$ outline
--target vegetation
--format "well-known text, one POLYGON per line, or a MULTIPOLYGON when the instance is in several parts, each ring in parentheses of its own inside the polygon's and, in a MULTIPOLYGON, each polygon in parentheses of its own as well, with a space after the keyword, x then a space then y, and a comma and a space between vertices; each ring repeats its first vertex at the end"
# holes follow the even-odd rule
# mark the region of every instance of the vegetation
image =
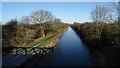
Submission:
POLYGON ((105 24, 103 29, 102 32, 101 39, 102 37, 102 42, 111 44, 112 45, 117 48, 120 48, 120 23, 114 23, 110 24, 105 24))
POLYGON ((103 6, 97 5, 99 6, 95 6, 97 7, 91 11, 91 18, 93 21, 94 22, 89 22, 81 24, 79 23, 74 23, 72 26, 73 29, 80 35, 83 40, 84 41, 88 43, 92 44, 93 47, 98 48, 102 48, 108 46, 117 47, 115 48, 120 48, 120 24, 118 14, 117 16, 116 13, 117 11, 117 15, 119 12, 119 7, 115 6, 116 4, 114 3, 111 5, 116 7, 112 9, 109 7, 103 6), (103 43, 106 44, 104 47, 103 43), (114 9, 116 12, 113 12, 114 9))
POLYGON ((45 41, 38 46, 39 47, 45 47, 43 46, 47 45, 54 40, 60 37, 65 30, 67 28, 65 28, 59 32, 51 38, 45 41))
POLYGON ((39 10, 41 11, 37 11, 33 12, 30 16, 22 17, 24 18, 20 21, 19 21, 15 19, 10 21, 6 24, 2 25, 3 29, 2 31, 3 35, 2 33, 3 43, 3 47, 20 47, 29 46, 33 46, 40 42, 49 38, 50 38, 55 35, 59 32, 67 27, 68 27, 68 25, 62 22, 61 21, 61 20, 54 17, 54 18, 53 20, 53 16, 49 11, 39 10), (42 16, 38 18, 37 15, 40 16, 42 16))
POLYGON ((101 6, 99 4, 98 7, 97 5, 95 9, 91 11, 91 19, 95 22, 111 22, 115 21, 115 17, 113 13, 111 12, 113 12, 111 8, 105 6, 101 6))
POLYGON ((36 45, 41 42, 45 40, 47 40, 53 36, 54 35, 50 35, 46 36, 43 38, 38 39, 29 44, 28 45, 32 47, 32 46, 36 45))
POLYGON ((120 7, 116 5, 119 5, 115 3, 113 3, 111 4, 112 8, 107 7, 103 6, 96 6, 96 8, 91 11, 91 18, 93 21, 94 22, 78 23, 74 22, 74 24, 71 24, 71 27, 76 31, 79 36, 80 34, 80 37, 84 43, 89 49, 89 50, 92 54, 96 60, 95 61, 96 65, 100 66, 104 66, 106 65, 110 66, 114 66, 118 65, 119 66, 120 61, 119 56, 120 58, 119 52, 120 54, 120 17, 119 19, 120 11, 120 7), (103 64, 98 60, 101 60, 97 58, 99 58, 102 57, 106 60, 104 61, 103 59, 103 64))
POLYGON ((97 23, 93 22, 95 23, 88 23, 80 24, 76 24, 72 25, 72 27, 81 37, 84 41, 92 44, 96 44, 105 43, 110 44, 115 46, 113 47, 118 47, 120 44, 120 40, 119 42, 120 38, 120 24, 118 23, 108 23, 110 24, 104 23, 97 23))

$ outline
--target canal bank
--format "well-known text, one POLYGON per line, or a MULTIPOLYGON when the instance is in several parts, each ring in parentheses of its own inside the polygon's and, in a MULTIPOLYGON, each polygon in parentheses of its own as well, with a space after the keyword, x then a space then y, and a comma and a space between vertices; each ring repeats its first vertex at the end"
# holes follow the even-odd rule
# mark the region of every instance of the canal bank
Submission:
POLYGON ((6 54, 8 55, 2 56, 4 57, 2 61, 3 63, 2 62, 2 67, 14 67, 15 68, 20 66, 20 68, 21 68, 21 64, 22 65, 28 61, 29 61, 30 58, 35 56, 34 55, 33 53, 39 54, 41 56, 43 54, 49 53, 49 50, 50 52, 52 48, 60 41, 58 39, 68 28, 69 27, 65 28, 52 37, 41 42, 40 42, 36 45, 32 47, 20 47, 20 48, 21 49, 20 52, 22 53, 18 53, 17 50, 19 50, 18 48, 19 48, 19 47, 16 47, 17 49, 16 48, 16 52, 15 50, 16 54, 14 53, 6 54), (35 48, 41 48, 39 49, 40 51, 37 50, 36 52, 35 48), (44 52, 42 51, 45 50, 44 52), (33 50, 34 48, 34 52, 33 50))
POLYGON ((53 48, 53 52, 49 54, 44 56, 44 58, 43 56, 41 60, 39 57, 41 56, 38 55, 32 58, 30 62, 24 66, 26 67, 45 66, 89 66, 93 65, 92 57, 90 55, 89 49, 85 47, 81 40, 74 30, 70 27, 65 33, 64 31, 64 34, 59 38, 60 42, 58 42, 58 44, 53 48))

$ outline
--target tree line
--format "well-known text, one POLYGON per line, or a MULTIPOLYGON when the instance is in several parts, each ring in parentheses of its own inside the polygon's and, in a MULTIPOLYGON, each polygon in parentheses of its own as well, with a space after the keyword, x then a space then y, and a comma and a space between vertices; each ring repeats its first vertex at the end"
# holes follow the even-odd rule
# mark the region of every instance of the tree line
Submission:
POLYGON ((53 35, 57 33, 68 26, 67 24, 62 22, 60 19, 56 18, 55 19, 55 15, 54 17, 51 12, 47 11, 40 9, 42 10, 37 11, 33 11, 29 16, 25 16, 20 20, 19 21, 16 19, 14 19, 10 21, 3 25, 2 26, 2 31, 3 47, 9 47, 26 45, 31 42, 32 42, 37 39, 42 38, 49 35, 53 35))
POLYGON ((111 9, 111 7, 101 6, 99 5, 94 8, 91 12, 90 15, 91 13, 91 20, 93 20, 93 22, 89 22, 81 23, 82 24, 74 22, 74 23, 75 24, 71 25, 74 30, 78 33, 83 40, 83 41, 88 43, 92 45, 92 47, 98 48, 111 47, 116 48, 120 48, 120 19, 119 17, 120 7, 116 6, 116 3, 112 3, 112 7, 115 7, 111 9), (106 45, 101 44, 103 43, 106 45))

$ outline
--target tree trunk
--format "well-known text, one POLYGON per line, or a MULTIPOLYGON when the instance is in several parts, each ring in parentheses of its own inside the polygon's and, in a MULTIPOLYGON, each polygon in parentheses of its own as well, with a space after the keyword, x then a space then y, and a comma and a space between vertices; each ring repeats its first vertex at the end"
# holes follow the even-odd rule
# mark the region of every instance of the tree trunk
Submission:
POLYGON ((42 33, 42 37, 45 37, 45 33, 43 29, 42 33))

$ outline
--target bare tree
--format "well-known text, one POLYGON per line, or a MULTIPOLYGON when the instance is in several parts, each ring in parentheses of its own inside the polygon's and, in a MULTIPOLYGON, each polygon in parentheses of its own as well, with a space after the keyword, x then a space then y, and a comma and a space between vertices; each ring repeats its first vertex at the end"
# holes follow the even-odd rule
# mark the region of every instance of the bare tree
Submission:
POLYGON ((45 35, 44 31, 45 29, 45 24, 44 23, 48 22, 46 23, 51 22, 55 19, 53 15, 48 11, 42 10, 42 9, 38 11, 33 11, 30 16, 23 17, 22 22, 25 23, 30 23, 39 24, 42 32, 42 36, 44 37, 45 35))
POLYGON ((54 17, 49 11, 45 11, 41 9, 42 10, 32 12, 32 15, 31 13, 30 17, 32 21, 32 22, 40 24, 41 30, 42 28, 42 32, 43 38, 45 36, 44 29, 45 31, 44 24, 42 23, 47 22, 51 22, 54 18, 54 17))
POLYGON ((34 23, 30 17, 31 16, 23 16, 22 18, 22 22, 20 23, 26 24, 30 24, 34 23))
POLYGON ((91 19, 95 22, 112 22, 113 21, 113 17, 111 9, 107 7, 103 6, 99 6, 101 5, 97 6, 96 7, 95 9, 91 11, 91 19))
POLYGON ((112 1, 114 2, 110 2, 112 3, 110 4, 112 9, 114 12, 114 13, 117 17, 116 18, 119 23, 120 21, 120 1, 118 2, 112 1))
POLYGON ((30 16, 34 22, 34 23, 38 23, 51 22, 52 21, 54 17, 49 11, 45 11, 41 9, 42 10, 32 12, 32 14, 30 16))

